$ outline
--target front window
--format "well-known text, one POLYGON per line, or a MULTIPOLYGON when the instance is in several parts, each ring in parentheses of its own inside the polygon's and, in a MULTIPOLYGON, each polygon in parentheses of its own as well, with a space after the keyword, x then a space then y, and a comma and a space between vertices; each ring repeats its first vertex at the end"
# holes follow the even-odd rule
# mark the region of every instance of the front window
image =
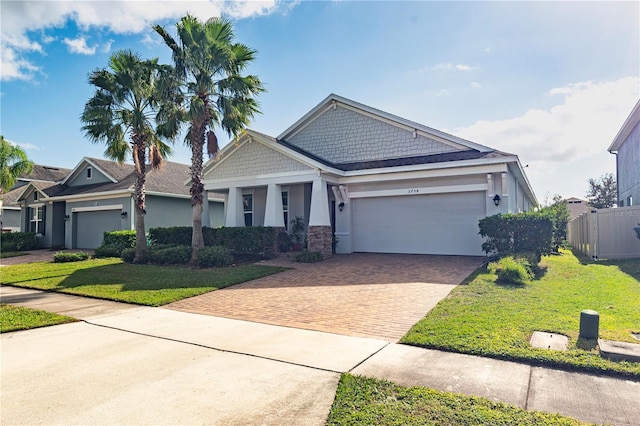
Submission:
POLYGON ((288 230, 288 212, 289 202, 288 191, 284 191, 282 192, 282 196, 283 216, 285 229, 288 230))
POLYGON ((250 227, 248 226, 253 226, 253 194, 243 194, 243 206, 244 214, 245 226, 250 227))
POLYGON ((87 180, 92 179, 92 167, 87 167, 86 172, 86 178, 89 179, 87 180))
POLYGON ((29 214, 29 231, 43 235, 45 234, 45 206, 39 207, 28 208, 29 214))

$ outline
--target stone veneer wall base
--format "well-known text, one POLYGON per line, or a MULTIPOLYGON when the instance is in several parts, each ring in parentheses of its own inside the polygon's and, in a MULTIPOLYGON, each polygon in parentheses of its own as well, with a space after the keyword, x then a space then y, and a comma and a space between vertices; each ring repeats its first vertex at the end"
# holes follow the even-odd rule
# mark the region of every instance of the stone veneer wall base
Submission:
POLYGON ((321 253, 325 259, 332 256, 332 230, 331 226, 309 226, 307 232, 307 247, 308 251, 316 251, 321 253))

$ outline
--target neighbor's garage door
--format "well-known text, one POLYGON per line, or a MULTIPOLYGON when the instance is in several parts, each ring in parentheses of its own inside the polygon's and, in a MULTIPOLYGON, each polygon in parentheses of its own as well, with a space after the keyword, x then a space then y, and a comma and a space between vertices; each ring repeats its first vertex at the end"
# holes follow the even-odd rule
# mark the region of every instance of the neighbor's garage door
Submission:
POLYGON ((122 226, 122 220, 120 216, 120 210, 108 210, 106 211, 92 211, 75 213, 76 235, 76 241, 75 248, 88 249, 94 249, 98 247, 102 244, 104 231, 121 230, 122 226))
POLYGON ((352 199, 352 214, 354 251, 359 252, 464 255, 482 255, 481 247, 482 241, 478 234, 478 221, 485 216, 486 196, 484 192, 465 192, 463 193, 381 197, 352 199))

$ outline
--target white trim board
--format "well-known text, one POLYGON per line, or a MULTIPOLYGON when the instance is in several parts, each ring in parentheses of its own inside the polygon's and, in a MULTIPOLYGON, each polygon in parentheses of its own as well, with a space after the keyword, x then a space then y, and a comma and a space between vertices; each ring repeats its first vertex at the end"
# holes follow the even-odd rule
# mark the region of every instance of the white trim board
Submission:
POLYGON ((72 214, 73 213, 86 212, 98 211, 119 210, 123 210, 123 206, 122 204, 119 204, 115 205, 94 206, 80 207, 75 207, 71 209, 72 214))
POLYGON ((457 185, 451 186, 425 187, 412 188, 414 187, 398 189, 349 192, 349 199, 360 198, 383 197, 397 196, 437 194, 452 193, 469 192, 488 191, 488 184, 482 184, 457 185))

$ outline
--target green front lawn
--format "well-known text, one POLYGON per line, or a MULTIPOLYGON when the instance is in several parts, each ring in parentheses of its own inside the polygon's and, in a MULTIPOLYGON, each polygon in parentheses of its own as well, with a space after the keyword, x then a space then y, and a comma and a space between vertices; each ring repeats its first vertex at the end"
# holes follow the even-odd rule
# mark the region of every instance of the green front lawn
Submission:
POLYGON ((55 325, 77 321, 76 319, 69 317, 34 309, 4 304, 0 306, 0 333, 55 325))
POLYGON ((487 399, 443 392, 421 387, 404 387, 385 381, 344 374, 339 383, 335 399, 327 421, 327 425, 510 425, 581 425, 586 424, 577 420, 559 415, 525 410, 508 404, 492 402, 487 399))
POLYGON ((542 277, 522 286, 499 285, 495 281, 497 277, 482 270, 470 278, 467 283, 456 288, 403 337, 402 343, 444 350, 553 366, 568 369, 579 369, 640 377, 640 363, 614 362, 600 357, 595 340, 578 339, 579 332, 580 312, 586 309, 596 310, 600 315, 600 338, 638 343, 630 333, 640 333, 640 263, 639 259, 601 262, 592 262, 584 258, 578 258, 566 250, 559 255, 543 258, 542 266, 546 269, 542 277), (531 348, 529 341, 534 331, 546 331, 569 336, 569 349, 565 352, 531 348))
POLYGON ((124 264, 120 259, 110 258, 67 263, 55 263, 43 262, 6 266, 2 268, 0 283, 14 286, 46 290, 151 306, 158 306, 283 271, 287 268, 262 265, 246 265, 234 267, 207 269, 194 269, 185 267, 124 264))

